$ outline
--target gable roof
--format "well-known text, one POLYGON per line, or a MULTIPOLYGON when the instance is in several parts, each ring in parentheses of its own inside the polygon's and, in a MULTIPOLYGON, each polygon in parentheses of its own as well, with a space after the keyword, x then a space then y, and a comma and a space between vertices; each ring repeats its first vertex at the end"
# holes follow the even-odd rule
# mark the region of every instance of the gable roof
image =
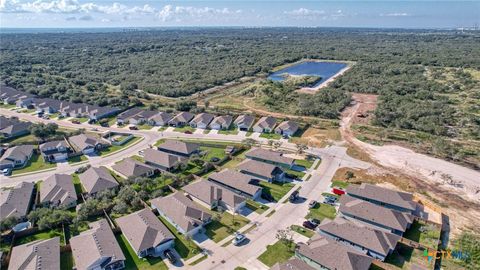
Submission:
POLYGON ((186 158, 171 154, 161 151, 150 148, 149 148, 145 150, 144 151, 144 159, 145 161, 150 163, 159 165, 164 167, 169 168, 176 166, 177 164, 186 160, 186 158))
POLYGON ((173 116, 171 114, 164 112, 160 112, 148 118, 148 120, 151 120, 157 122, 162 122, 166 123, 171 120, 173 116))
POLYGON ((99 260, 106 257, 110 258, 109 262, 112 263, 117 261, 121 261, 126 259, 106 219, 103 219, 89 224, 90 229, 86 231, 82 232, 78 235, 71 238, 70 243, 75 263, 76 269, 86 269, 99 260))
POLYGON ((260 118, 260 120, 255 124, 254 128, 257 127, 259 127, 263 129, 267 128, 271 130, 273 129, 277 121, 276 118, 275 118, 271 116, 268 116, 260 118))
POLYGON ((18 145, 20 146, 16 146, 8 148, 0 159, 0 161, 7 160, 5 159, 14 160, 25 160, 30 156, 33 154, 34 146, 32 145, 18 145))
POLYGON ((113 169, 123 175, 127 177, 129 177, 133 176, 138 177, 146 174, 149 172, 154 170, 154 168, 150 166, 139 161, 135 160, 131 158, 125 158, 125 159, 112 166, 113 169))
POLYGON ((329 269, 354 270, 368 270, 373 260, 372 258, 363 254, 351 247, 341 244, 334 240, 317 234, 316 234, 305 244, 299 242, 297 251, 302 255, 329 269))
POLYGON ((232 116, 228 115, 221 115, 223 116, 218 116, 214 118, 210 124, 210 126, 217 124, 223 126, 230 126, 232 122, 233 119, 232 116))
POLYGON ((117 115, 117 120, 125 120, 133 116, 138 114, 142 111, 143 111, 142 109, 135 107, 128 109, 117 115))
POLYGON ((6 126, 3 127, 0 131, 0 133, 9 135, 10 136, 19 133, 24 132, 28 132, 28 130, 31 125, 31 123, 30 122, 14 121, 9 121, 6 126))
POLYGON ((187 112, 180 112, 180 113, 173 117, 169 122, 183 122, 187 123, 191 121, 194 116, 194 114, 187 112))
POLYGON ((275 130, 290 131, 293 133, 295 133, 298 129, 299 127, 297 123, 289 120, 290 121, 284 121, 279 124, 275 129, 275 130))
POLYGON ((294 160, 294 159, 288 157, 282 156, 284 155, 278 152, 264 149, 260 148, 252 148, 252 149, 245 153, 246 157, 251 158, 255 158, 270 161, 277 163, 286 164, 293 164, 294 160))
POLYGON ((219 172, 213 173, 207 179, 215 181, 219 183, 248 194, 253 195, 257 193, 262 188, 252 184, 251 185, 252 177, 230 169, 226 169, 219 172))
POLYGON ((40 203, 49 202, 53 202, 60 201, 60 205, 66 205, 76 201, 77 197, 75 189, 73 182, 73 178, 71 175, 63 174, 54 174, 46 179, 41 183, 40 190, 40 203))
POLYGON ((118 182, 115 179, 106 168, 102 167, 92 167, 83 173, 79 175, 79 179, 85 189, 89 194, 94 193, 108 189, 114 188, 118 186, 118 182))
POLYGON ((244 197, 239 195, 232 191, 210 181, 204 180, 199 181, 195 182, 183 187, 183 190, 192 196, 210 205, 215 201, 221 200, 226 204, 233 208, 242 203, 246 200, 244 197))
POLYGON ((206 125, 207 125, 213 120, 214 116, 213 114, 207 113, 200 113, 193 118, 190 123, 194 123, 198 125, 198 124, 202 123, 206 125))
POLYGON ((133 213, 116 219, 117 224, 121 228, 122 232, 137 254, 141 251, 150 248, 155 247, 164 242, 175 239, 174 235, 167 228, 153 213, 150 209, 146 208, 133 213))
POLYGON ((408 224, 413 223, 413 216, 409 214, 380 206, 369 202, 346 195, 342 195, 340 199, 340 206, 339 211, 346 214, 355 216, 356 218, 360 218, 378 224, 400 231, 404 232, 407 228, 408 224))
POLYGON ((26 92, 20 91, 8 86, 4 85, 0 85, 0 98, 6 100, 12 101, 16 101, 22 99, 28 98, 32 98, 35 96, 26 92))
POLYGON ((50 239, 40 240, 13 247, 8 269, 13 270, 25 270, 29 269, 42 270, 60 270, 60 237, 55 237, 50 239))
POLYGON ((314 268, 303 261, 297 258, 293 258, 283 263, 277 263, 269 269, 272 270, 315 270, 315 268, 314 268))
POLYGON ((318 229, 319 230, 335 236, 353 243, 373 251, 384 256, 388 255, 390 250, 395 249, 396 244, 401 238, 401 236, 395 234, 372 228, 372 227, 362 225, 340 217, 338 217, 333 220, 324 219, 318 229))
POLYGON ((77 150, 82 151, 90 147, 95 147, 96 145, 103 144, 109 144, 107 141, 92 135, 88 134, 80 134, 70 137, 69 136, 69 141, 77 150))
POLYGON ((13 188, 9 189, 2 189, 0 192, 0 219, 3 220, 8 217, 13 216, 18 218, 26 216, 29 208, 32 197, 33 190, 34 188, 34 184, 29 182, 21 182, 13 188))
POLYGON ((366 183, 362 183, 361 185, 351 185, 346 188, 346 193, 349 194, 383 203, 396 206, 410 210, 414 211, 416 208, 416 204, 413 200, 413 194, 404 192, 397 191, 366 183))
POLYGON ((198 150, 199 149, 199 145, 194 143, 178 141, 179 140, 166 140, 165 142, 158 146, 158 149, 162 151, 165 150, 180 153, 185 155, 189 155, 198 150))
POLYGON ((254 121, 255 121, 255 117, 251 115, 241 115, 237 117, 234 122, 235 125, 240 126, 251 127, 254 121))
POLYGON ((57 141, 52 141, 44 143, 39 146, 40 151, 43 152, 47 151, 51 148, 53 148, 57 149, 62 147, 67 148, 69 148, 69 146, 65 140, 55 140, 57 141))
POLYGON ((211 218, 211 215, 180 192, 178 191, 174 193, 165 197, 159 197, 151 200, 151 204, 160 211, 164 213, 167 217, 175 223, 186 232, 188 232, 195 228, 203 225, 203 221, 205 221, 211 218))
POLYGON ((281 170, 280 168, 274 165, 268 163, 262 162, 255 160, 247 159, 238 165, 237 168, 240 172, 245 173, 250 173, 268 178, 272 177, 276 170, 281 170))

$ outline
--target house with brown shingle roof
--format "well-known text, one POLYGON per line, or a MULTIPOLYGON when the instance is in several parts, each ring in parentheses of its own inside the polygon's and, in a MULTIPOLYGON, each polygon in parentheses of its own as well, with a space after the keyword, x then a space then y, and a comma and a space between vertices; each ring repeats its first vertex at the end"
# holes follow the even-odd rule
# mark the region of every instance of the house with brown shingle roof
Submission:
POLYGON ((250 175, 256 179, 258 179, 270 182, 284 182, 286 179, 285 174, 281 168, 272 164, 261 162, 256 160, 246 159, 241 163, 237 166, 237 170, 244 174, 250 175))
POLYGON ((89 195, 94 195, 98 193, 105 190, 116 188, 118 187, 118 183, 115 178, 111 175, 110 171, 104 167, 92 167, 83 173, 79 175, 79 179, 83 187, 89 195))
POLYGON ((340 204, 339 211, 345 218, 358 221, 375 227, 379 229, 389 231, 395 234, 401 235, 410 227, 414 220, 413 216, 407 213, 401 212, 387 208, 362 200, 346 195, 342 195, 340 199, 340 204))
POLYGON ((145 163, 161 170, 170 172, 176 170, 183 162, 183 164, 187 162, 187 158, 171 154, 165 152, 150 148, 144 150, 144 157, 145 163))
POLYGON ((178 127, 182 127, 186 125, 194 118, 194 114, 187 112, 181 112, 168 121, 168 125, 171 126, 178 127))
POLYGON ((150 200, 152 208, 157 210, 159 214, 163 217, 181 233, 187 235, 192 236, 199 232, 203 227, 211 221, 211 215, 198 205, 191 199, 179 191, 164 197, 160 197, 150 200))
POLYGON ((285 157, 282 153, 270 150, 268 150, 260 148, 252 148, 252 149, 245 153, 245 156, 250 159, 255 160, 262 162, 268 163, 289 169, 290 168, 294 165, 294 161, 295 161, 293 158, 285 157))
POLYGON ((292 136, 298 131, 299 127, 297 123, 289 120, 290 121, 284 121, 278 125, 275 129, 275 133, 279 134, 283 136, 291 137, 292 136))
POLYGON ((13 188, 9 189, 2 189, 0 192, 0 220, 4 220, 9 217, 13 216, 20 220, 26 217, 31 204, 33 198, 34 184, 29 182, 21 182, 13 188))
POLYGON ((255 125, 253 127, 253 131, 260 133, 270 133, 274 131, 274 128, 277 121, 277 119, 271 116, 266 116, 268 117, 263 117, 259 119, 255 125))
POLYGON ((316 270, 316 268, 314 268, 303 261, 295 257, 283 263, 277 263, 269 269, 272 270, 316 270))
POLYGON ((237 117, 234 122, 234 126, 238 128, 239 131, 249 131, 253 124, 255 120, 255 117, 251 115, 241 115, 237 117))
POLYGON ((55 237, 49 239, 33 241, 25 244, 13 247, 9 263, 8 270, 60 270, 60 237, 55 237))
POLYGON ((160 112, 148 118, 148 123, 153 126, 164 126, 168 125, 168 123, 172 118, 173 116, 170 114, 166 112, 160 112))
POLYGON ((408 213, 413 214, 417 208, 417 203, 413 201, 413 194, 404 192, 397 191, 382 187, 365 183, 360 184, 362 185, 350 185, 345 189, 346 193, 350 196, 392 209, 399 211, 408 213))
POLYGON ((256 181, 252 177, 230 169, 224 169, 224 170, 212 174, 208 176, 208 180, 214 182, 243 196, 245 196, 254 200, 260 197, 262 191, 262 187, 252 184, 256 181))
POLYGON ((73 207, 77 205, 77 197, 75 189, 73 182, 73 178, 71 175, 63 174, 54 174, 43 181, 40 186, 40 203, 47 206, 54 207, 61 206, 67 208, 73 207))
POLYGON ((18 146, 14 146, 7 149, 0 159, 0 169, 11 168, 15 168, 24 167, 33 155, 34 151, 34 145, 20 145, 18 146))
POLYGON ((82 232, 78 235, 71 238, 70 243, 75 264, 75 268, 79 270, 95 269, 104 270, 123 269, 125 266, 125 261, 126 259, 106 219, 103 219, 89 224, 90 229, 86 231, 82 232))
POLYGON ((196 128, 206 129, 210 123, 214 118, 214 115, 213 115, 209 113, 201 113, 197 115, 196 115, 189 123, 191 127, 196 128))
POLYGON ((224 130, 229 129, 230 125, 231 126, 233 118, 229 115, 225 115, 221 116, 218 116, 214 118, 210 124, 210 128, 216 130, 224 130))
POLYGON ((159 256, 167 249, 173 247, 175 237, 153 212, 149 209, 146 208, 119 218, 115 220, 128 242, 139 258, 150 256, 159 256))
POLYGON ((351 221, 341 217, 334 218, 334 220, 324 219, 321 224, 317 227, 317 231, 321 234, 334 239, 340 243, 356 248, 360 252, 366 252, 366 254, 376 259, 383 261, 387 256, 393 252, 398 242, 401 238, 401 236, 362 224, 351 221))
POLYGON ((103 139, 90 134, 81 134, 67 138, 72 146, 77 152, 81 152, 84 154, 91 154, 98 150, 109 146, 110 144, 109 142, 103 139))
POLYGON ((193 200, 203 206, 209 209, 216 209, 220 208, 231 213, 239 213, 246 203, 246 198, 228 189, 213 182, 205 180, 201 180, 192 183, 182 188, 188 195, 193 200))
POLYGON ((178 141, 179 140, 166 140, 165 142, 158 146, 158 150, 171 154, 186 157, 188 157, 195 153, 199 153, 199 145, 194 143, 178 141))
POLYGON ((40 152, 45 161, 50 162, 54 162, 63 161, 68 159, 68 154, 70 150, 70 146, 68 144, 65 140, 55 140, 57 141, 52 141, 43 143, 39 147, 40 152))
POLYGON ((151 166, 131 158, 127 158, 112 166, 113 171, 114 170, 121 175, 126 178, 133 177, 149 177, 155 174, 155 170, 156 169, 151 166))

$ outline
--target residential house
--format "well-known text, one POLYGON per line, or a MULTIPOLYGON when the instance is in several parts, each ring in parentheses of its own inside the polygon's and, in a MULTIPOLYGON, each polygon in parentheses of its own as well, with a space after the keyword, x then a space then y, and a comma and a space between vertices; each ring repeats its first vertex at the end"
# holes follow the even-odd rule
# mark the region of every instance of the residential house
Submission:
POLYGON ((20 220, 26 218, 28 212, 33 198, 34 183, 26 182, 21 182, 14 187, 10 189, 4 189, 0 190, 0 220, 4 220, 9 217, 15 217, 20 220))
POLYGON ((14 247, 13 246, 8 268, 10 270, 29 270, 33 269, 38 270, 60 270, 60 237, 54 237, 54 238, 38 240, 14 247))
POLYGON ((21 91, 15 89, 4 85, 0 85, 0 100, 5 104, 14 104, 18 107, 27 107, 31 106, 32 103, 35 96, 31 94, 21 91))
POLYGON ((160 112, 148 118, 148 121, 149 125, 156 126, 164 126, 168 125, 168 123, 172 118, 173 117, 171 114, 164 112, 160 112))
POLYGON ((0 116, 0 133, 3 137, 4 138, 8 138, 8 139, 17 137, 29 134, 29 128, 32 124, 30 122, 26 122, 20 121, 16 118, 12 117, 13 118, 9 118, 2 116, 0 116))
POLYGON ((246 174, 254 178, 270 182, 284 182, 286 178, 285 179, 285 174, 281 168, 277 166, 272 164, 250 159, 246 159, 246 160, 239 164, 237 168, 241 173, 246 174))
POLYGON ((73 207, 77 205, 77 197, 75 189, 73 182, 73 178, 71 175, 63 174, 54 174, 43 181, 40 186, 40 203, 45 206, 56 207, 60 206, 65 208, 69 208, 73 207))
POLYGON ((318 234, 316 234, 306 243, 299 243, 295 252, 295 256, 315 269, 322 270, 326 269, 331 270, 368 270, 372 263, 373 259, 370 257, 359 252, 355 249, 339 243, 334 240, 318 234))
POLYGON ((62 101, 49 98, 35 98, 33 102, 33 104, 36 110, 36 112, 41 114, 43 113, 47 114, 51 114, 59 112, 63 107, 68 106, 69 102, 62 101))
POLYGON ((242 196, 228 189, 213 182, 205 180, 201 180, 192 183, 182 188, 195 202, 196 202, 210 209, 221 208, 231 213, 235 213, 240 212, 242 208, 246 205, 246 199, 242 196))
POLYGON ((109 142, 100 137, 95 136, 90 134, 80 134, 71 137, 68 139, 72 146, 76 152, 82 152, 82 153, 87 155, 92 154, 99 150, 107 147, 110 145, 109 142))
POLYGON ((410 227, 414 219, 412 215, 407 213, 394 210, 383 207, 363 200, 357 199, 348 195, 342 195, 340 199, 340 206, 339 211, 345 218, 359 221, 365 224, 368 224, 382 230, 388 231, 396 234, 401 235, 410 227))
POLYGON ((107 117, 111 116, 117 113, 120 109, 113 107, 102 107, 93 105, 85 104, 68 103, 63 107, 60 110, 61 115, 66 117, 70 116, 71 117, 79 118, 86 117, 94 121, 107 117))
POLYGON ((379 260, 384 261, 387 256, 393 252, 397 244, 400 240, 401 236, 358 223, 346 219, 338 216, 335 220, 324 219, 321 224, 321 225, 317 227, 317 231, 321 234, 334 239, 338 242, 354 248, 360 252, 379 260))
POLYGON ((151 166, 131 158, 127 158, 112 166, 113 171, 114 170, 126 178, 133 177, 149 177, 155 174, 155 169, 151 166))
POLYGON ((279 134, 283 136, 291 137, 292 136, 298 131, 299 127, 297 123, 293 121, 284 121, 278 125, 275 129, 275 133, 279 134))
POLYGON ((150 256, 159 257, 165 250, 173 247, 175 237, 169 230, 153 213, 150 209, 144 209, 119 218, 115 220, 128 242, 139 258, 150 256))
POLYGON ((416 211, 417 207, 417 203, 413 201, 413 194, 404 192, 397 191, 366 183, 362 183, 361 185, 351 185, 346 188, 346 192, 349 196, 363 200, 385 207, 395 210, 412 214, 416 211))
POLYGON ((117 118, 117 124, 121 125, 130 123, 129 122, 129 119, 134 116, 141 113, 143 110, 139 108, 134 107, 134 108, 129 109, 117 115, 116 120, 117 118))
POLYGON ((277 121, 276 118, 269 116, 265 117, 263 117, 254 125, 253 130, 254 132, 263 133, 270 133, 274 131, 274 128, 277 121))
POLYGON ((79 175, 79 179, 82 185, 86 192, 90 195, 94 195, 102 191, 110 189, 117 188, 118 187, 118 183, 115 178, 111 175, 110 171, 104 167, 92 167, 83 173, 79 175))
POLYGON ((260 197, 263 188, 253 184, 255 181, 252 177, 230 169, 224 169, 224 170, 212 174, 208 176, 208 180, 214 182, 231 190, 237 193, 252 199, 254 200, 260 197))
POLYGON ((169 171, 167 172, 175 171, 181 164, 185 164, 187 162, 187 158, 180 156, 161 151, 154 149, 149 148, 144 151, 144 157, 145 163, 159 169, 163 171, 169 171))
POLYGON ((34 152, 34 145, 18 145, 20 146, 9 147, 5 152, 0 159, 0 169, 11 168, 15 168, 24 167, 28 162, 32 156, 34 152))
POLYGON ((171 126, 178 127, 182 127, 186 125, 194 118, 194 114, 187 112, 181 112, 168 121, 168 125, 171 126))
POLYGON ((201 114, 196 115, 189 123, 191 127, 196 128, 206 129, 214 117, 214 115, 207 113, 199 113, 201 114))
POLYGON ((158 112, 146 110, 142 110, 141 112, 133 116, 129 119, 129 124, 136 125, 141 125, 148 122, 149 119, 157 114, 158 114, 158 112))
POLYGON ((75 268, 79 270, 91 270, 95 269, 102 270, 117 270, 124 269, 126 259, 119 245, 107 220, 105 218, 89 224, 90 229, 70 238, 70 244, 75 264, 75 268))
POLYGON ((232 116, 228 115, 224 115, 222 116, 218 116, 214 118, 210 124, 210 128, 216 130, 228 130, 231 125, 233 120, 232 116))
POLYGON ((70 151, 70 147, 68 143, 64 140, 58 140, 56 141, 52 141, 41 144, 39 147, 40 152, 45 161, 50 162, 57 162, 64 161, 68 159, 68 154, 70 151))
POLYGON ((166 140, 165 142, 158 146, 158 150, 175 155, 186 157, 190 157, 193 154, 198 153, 200 149, 198 144, 188 142, 184 142, 176 140, 166 140))
POLYGON ((252 149, 245 153, 246 157, 250 159, 259 161, 272 164, 281 167, 288 169, 292 168, 293 165, 295 160, 293 158, 285 157, 282 153, 270 150, 268 150, 260 148, 252 148, 252 149))
POLYGON ((211 221, 211 215, 205 211, 191 199, 187 197, 181 192, 178 191, 165 197, 160 197, 150 200, 152 208, 157 210, 159 214, 177 229, 181 233, 191 237, 197 233, 207 224, 211 221))
POLYGON ((255 117, 251 115, 241 115, 237 117, 234 122, 234 126, 235 126, 241 131, 249 131, 251 128, 255 120, 255 117))
POLYGON ((316 268, 314 268, 303 261, 295 257, 283 263, 277 263, 269 269, 272 270, 316 270, 316 268))

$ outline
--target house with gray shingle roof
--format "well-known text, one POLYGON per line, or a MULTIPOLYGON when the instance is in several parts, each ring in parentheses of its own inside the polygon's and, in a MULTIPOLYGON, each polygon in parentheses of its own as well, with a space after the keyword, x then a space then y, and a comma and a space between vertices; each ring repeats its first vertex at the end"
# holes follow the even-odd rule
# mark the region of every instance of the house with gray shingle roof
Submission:
POLYGON ((155 172, 155 168, 151 166, 131 158, 127 158, 123 160, 112 166, 113 171, 114 170, 126 178, 133 177, 148 177, 152 176, 155 172))
POLYGON ((181 192, 176 192, 164 197, 160 197, 150 200, 152 208, 157 210, 159 214, 175 227, 180 233, 187 235, 192 236, 199 232, 203 227, 211 221, 211 215, 194 202, 193 200, 187 197, 181 192))
POLYGON ((283 263, 277 263, 269 269, 272 270, 316 270, 316 268, 314 268, 303 261, 295 257, 283 263))
POLYGON ((275 129, 275 133, 279 134, 283 136, 291 137, 292 136, 298 131, 299 127, 297 123, 293 121, 284 121, 278 125, 275 129))
POLYGON ((284 182, 286 178, 285 178, 283 170, 277 166, 272 164, 250 159, 246 159, 246 160, 239 164, 237 168, 241 173, 249 175, 255 178, 270 182, 284 182))
POLYGON ((201 113, 197 115, 196 115, 189 123, 191 127, 196 128, 206 129, 210 123, 214 118, 214 115, 213 115, 209 113, 201 113))
POLYGON ((92 167, 83 173, 79 175, 79 179, 83 187, 89 195, 94 195, 102 191, 110 189, 117 188, 118 187, 118 183, 115 179, 111 174, 109 170, 104 167, 92 167))
POLYGON ((358 221, 375 227, 379 229, 389 231, 396 234, 401 235, 409 228, 414 220, 414 217, 410 214, 390 209, 362 200, 350 196, 345 194, 340 197, 340 206, 339 211, 345 218, 358 221))
POLYGON ((168 125, 171 126, 178 127, 182 127, 186 125, 194 118, 194 114, 187 112, 180 112, 180 113, 176 115, 171 119, 168 121, 168 125))
POLYGON ((370 257, 358 251, 351 247, 341 244, 334 240, 318 234, 316 234, 306 243, 299 243, 295 253, 297 258, 298 258, 306 263, 316 269, 328 269, 335 270, 333 269, 344 270, 368 270, 372 263, 373 259, 370 257))
POLYGON ((153 212, 149 209, 146 208, 119 218, 115 220, 128 242, 139 258, 150 256, 159 256, 167 249, 173 247, 175 237, 153 212))
POLYGON ((33 198, 34 184, 29 182, 21 182, 14 187, 9 189, 2 189, 0 192, 0 219, 3 220, 9 217, 13 216, 20 220, 25 218, 30 208, 33 198))
POLYGON ((222 186, 210 181, 205 180, 201 180, 192 183, 182 188, 194 201, 205 207, 209 209, 214 209, 221 208, 231 213, 236 213, 240 212, 242 208, 246 205, 246 198, 222 186))
POLYGON ((0 159, 0 169, 11 168, 15 168, 24 167, 33 155, 34 149, 34 145, 18 145, 20 146, 9 147, 5 152, 0 159))
POLYGON ((268 117, 263 117, 259 119, 259 120, 253 127, 253 131, 260 133, 270 133, 274 131, 274 128, 277 121, 277 119, 271 116, 266 116, 268 117))
POLYGON ((67 160, 69 151, 71 151, 70 146, 65 140, 55 140, 57 141, 52 141, 41 144, 39 147, 40 152, 45 161, 50 162, 57 162, 67 160))
POLYGON ((86 269, 95 269, 104 270, 123 269, 125 266, 125 261, 126 259, 106 219, 102 219, 100 220, 89 224, 90 229, 86 231, 82 232, 78 235, 71 238, 70 243, 75 264, 75 268, 79 270, 86 269))
POLYGON ((243 196, 245 196, 254 200, 260 197, 262 191, 262 187, 252 184, 256 181, 252 177, 230 169, 224 169, 224 170, 212 174, 208 176, 208 180, 214 182, 231 190, 243 196))
POLYGON ((80 152, 84 154, 91 154, 98 150, 110 146, 109 142, 99 137, 89 134, 78 134, 80 135, 76 135, 69 138, 68 139, 71 144, 75 149, 75 151, 80 152))
POLYGON ((413 201, 413 194, 404 192, 397 191, 382 187, 365 183, 360 184, 362 185, 351 185, 346 188, 346 193, 350 196, 373 203, 379 205, 399 211, 408 213, 413 214, 417 208, 417 203, 413 201))
POLYGON ((262 162, 268 163, 289 169, 290 168, 294 165, 294 161, 295 161, 293 158, 285 157, 282 153, 270 150, 268 150, 260 148, 252 148, 252 149, 245 153, 246 157, 250 159, 255 160, 262 162))
POLYGON ((375 228, 351 221, 341 217, 337 217, 334 220, 324 219, 321 224, 317 227, 317 231, 321 234, 334 239, 340 243, 356 248, 360 252, 366 252, 366 254, 376 259, 383 261, 387 256, 393 252, 397 244, 400 240, 401 236, 388 232, 376 229, 375 228))
POLYGON ((13 247, 8 269, 11 270, 60 270, 60 237, 55 237, 49 239, 33 241, 25 244, 13 247))
POLYGON ((229 129, 229 128, 231 125, 233 120, 232 116, 228 115, 224 115, 222 116, 218 116, 213 119, 209 126, 210 126, 211 129, 220 130, 224 130, 229 129))
POLYGON ((14 104, 18 107, 26 107, 31 106, 32 103, 35 96, 31 94, 21 91, 15 89, 4 85, 0 85, 0 100, 5 104, 14 104))
POLYGON ((168 123, 172 118, 173 117, 170 113, 164 112, 160 112, 148 118, 148 123, 153 126, 164 126, 168 125, 168 123))
POLYGON ((76 206, 77 202, 77 197, 75 189, 73 182, 73 178, 71 175, 63 174, 54 174, 43 181, 40 186, 40 203, 47 206, 52 206, 56 207, 59 206, 69 208, 76 206))
POLYGON ((169 153, 150 148, 144 150, 144 157, 145 163, 161 170, 170 172, 175 170, 182 164, 187 163, 187 158, 181 156, 170 154, 169 153))
POLYGON ((241 115, 237 117, 234 122, 234 126, 238 128, 241 131, 249 131, 253 124, 255 120, 255 117, 251 115, 241 115))
POLYGON ((188 157, 195 153, 199 153, 199 145, 194 143, 178 141, 179 140, 166 140, 165 142, 158 146, 158 150, 175 155, 186 157, 188 157))
POLYGON ((0 116, 0 134, 5 138, 13 138, 28 134, 29 132, 29 128, 32 124, 29 122, 20 121, 16 118, 9 118, 2 116, 0 116))

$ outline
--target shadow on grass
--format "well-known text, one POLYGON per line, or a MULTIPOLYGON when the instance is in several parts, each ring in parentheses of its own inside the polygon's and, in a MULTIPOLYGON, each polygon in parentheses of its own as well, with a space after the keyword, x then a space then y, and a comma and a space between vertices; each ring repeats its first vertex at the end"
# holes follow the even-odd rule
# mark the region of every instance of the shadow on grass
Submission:
POLYGON ((396 266, 402 269, 405 263, 410 261, 414 250, 414 248, 406 246, 406 245, 399 243, 396 250, 391 254, 386 257, 385 263, 391 264, 396 266))

